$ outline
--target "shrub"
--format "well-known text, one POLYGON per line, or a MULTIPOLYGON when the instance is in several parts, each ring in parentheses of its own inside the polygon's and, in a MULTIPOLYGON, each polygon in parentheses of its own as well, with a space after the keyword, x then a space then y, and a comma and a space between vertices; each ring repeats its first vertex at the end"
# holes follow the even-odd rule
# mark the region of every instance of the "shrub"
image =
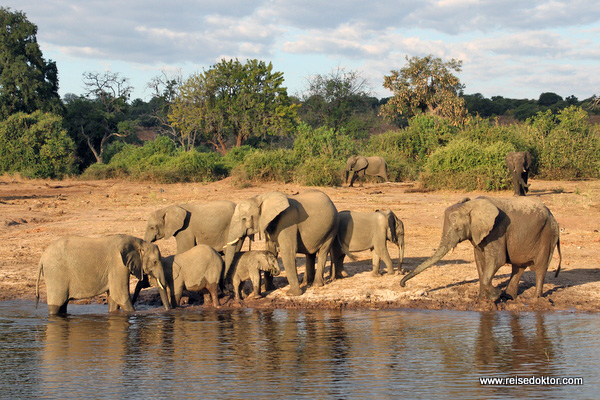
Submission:
POLYGON ((294 170, 299 163, 293 151, 284 149, 278 149, 265 151, 255 152, 248 154, 244 162, 240 166, 245 172, 247 177, 253 181, 267 181, 290 182, 293 180, 294 170))
POLYGON ((38 178, 61 178, 66 175, 74 173, 74 154, 75 144, 62 127, 63 122, 61 117, 53 114, 37 111, 31 114, 19 113, 12 115, 5 120, 0 122, 0 172, 18 172, 25 177, 38 178))
POLYGON ((511 183, 509 175, 505 165, 505 157, 508 152, 516 150, 512 144, 504 142, 495 142, 483 147, 479 143, 462 138, 451 141, 447 146, 435 151, 426 162, 425 170, 421 177, 425 186, 430 188, 439 189, 446 188, 468 190, 499 190, 509 188, 511 183))
POLYGON ((346 160, 351 155, 356 154, 357 148, 356 143, 348 136, 342 133, 336 133, 332 128, 321 127, 314 129, 303 123, 298 129, 298 135, 294 142, 293 148, 295 155, 298 159, 307 159, 311 157, 327 156, 334 159, 346 160))
POLYGON ((309 158, 296 168, 295 180, 302 185, 311 186, 339 186, 342 182, 342 172, 344 169, 345 163, 340 160, 335 160, 326 156, 322 156, 309 158))

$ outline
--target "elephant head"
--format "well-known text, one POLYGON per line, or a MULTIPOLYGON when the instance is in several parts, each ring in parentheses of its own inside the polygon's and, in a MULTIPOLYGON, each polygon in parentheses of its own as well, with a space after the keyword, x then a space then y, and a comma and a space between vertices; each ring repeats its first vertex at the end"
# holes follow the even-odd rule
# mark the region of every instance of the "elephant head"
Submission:
POLYGON ((395 244, 398 248, 398 269, 400 270, 401 266, 403 262, 404 252, 404 225, 402 221, 397 217, 393 211, 389 210, 377 210, 386 216, 387 220, 387 235, 386 233, 387 240, 395 244))
POLYGON ((264 251, 260 256, 258 266, 259 270, 271 273, 274 276, 278 276, 280 273, 280 268, 277 259, 274 254, 268 251, 264 251))
POLYGON ((164 271, 160 251, 158 247, 154 244, 146 241, 141 241, 131 249, 125 249, 121 254, 124 263, 128 268, 131 274, 142 280, 144 275, 150 275, 152 282, 156 281, 164 307, 168 310, 171 308, 166 291, 167 282, 164 271))
POLYGON ((186 210, 177 205, 172 205, 153 212, 149 217, 145 233, 144 240, 148 242, 153 242, 157 240, 170 238, 183 228, 188 214, 186 210))
POLYGON ((529 152, 527 151, 525 152, 511 152, 507 154, 506 161, 507 165, 511 172, 518 174, 528 171, 532 164, 532 158, 529 152))
MULTIPOLYGON (((225 261, 225 266, 224 275, 226 277, 233 261, 234 255, 246 237, 258 233, 260 238, 260 236, 267 233, 270 225, 282 212, 289 208, 290 204, 288 198, 284 194, 277 192, 270 192, 241 201, 237 204, 231 219, 228 235, 227 244, 224 249, 225 261)), ((269 239, 266 244, 269 245, 269 239)))
POLYGON ((366 157, 360 156, 352 156, 347 159, 345 174, 345 180, 347 184, 350 171, 354 173, 358 171, 366 169, 368 166, 368 161, 366 157))
POLYGON ((440 244, 434 255, 425 261, 401 280, 400 285, 404 286, 406 281, 427 269, 443 258, 451 249, 455 248, 457 244, 465 240, 471 240, 474 246, 479 246, 492 230, 495 224, 496 218, 499 214, 499 209, 489 201, 485 199, 479 199, 471 200, 467 198, 460 202, 446 209, 440 244))

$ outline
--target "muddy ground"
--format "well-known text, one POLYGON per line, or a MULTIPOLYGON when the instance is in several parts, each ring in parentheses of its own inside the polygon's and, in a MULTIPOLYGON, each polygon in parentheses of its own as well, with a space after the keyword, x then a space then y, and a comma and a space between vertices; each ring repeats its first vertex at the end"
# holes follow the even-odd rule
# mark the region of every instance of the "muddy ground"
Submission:
MULTIPOLYGON (((258 308, 284 307, 389 308, 451 309, 458 310, 563 310, 600 311, 600 181, 580 181, 576 182, 531 180, 531 196, 537 197, 547 205, 560 224, 563 261, 562 270, 556 279, 554 274, 558 261, 556 251, 545 281, 544 298, 534 300, 534 273, 528 270, 523 275, 517 300, 500 301, 496 303, 478 299, 478 279, 471 243, 462 242, 438 264, 409 281, 405 288, 400 287, 401 274, 372 276, 370 251, 355 253, 356 261, 346 262, 347 278, 328 283, 322 288, 307 288, 301 297, 287 297, 285 272, 274 280, 278 289, 258 300, 246 301, 245 305, 258 308)), ((277 190, 291 195, 309 189, 293 184, 262 184, 244 188, 234 187, 230 179, 208 184, 162 184, 121 181, 39 180, 26 180, 0 176, 0 300, 15 299, 34 299, 38 259, 48 244, 59 236, 72 234, 89 236, 120 233, 143 237, 147 218, 152 211, 170 204, 190 201, 205 202, 220 199, 240 200, 262 192, 277 190)), ((433 253, 439 242, 444 208, 467 196, 472 197, 490 193, 441 191, 424 193, 415 182, 370 184, 354 188, 320 188, 329 195, 339 210, 371 211, 386 208, 391 209, 404 221, 406 246, 404 268, 411 270, 433 253)), ((156 289, 146 289, 140 301, 153 305, 160 305, 156 289)), ((497 272, 494 284, 504 286, 510 275, 510 266, 504 266, 497 272)), ((175 253, 175 239, 157 241, 163 255, 175 253)), ((202 302, 201 296, 191 294, 183 300, 195 306, 202 302)), ((238 307, 226 296, 220 301, 226 307, 238 307)), ((396 246, 387 244, 393 259, 398 255, 396 246)), ((298 256, 299 273, 303 273, 304 257, 298 256)), ((490 194, 495 196, 512 197, 511 191, 490 194)), ((45 286, 41 280, 41 301, 45 302, 45 286)), ((264 243, 256 242, 252 248, 264 248, 264 243)), ((90 301, 106 302, 104 295, 90 301)), ((131 277, 131 286, 137 281, 131 277)))

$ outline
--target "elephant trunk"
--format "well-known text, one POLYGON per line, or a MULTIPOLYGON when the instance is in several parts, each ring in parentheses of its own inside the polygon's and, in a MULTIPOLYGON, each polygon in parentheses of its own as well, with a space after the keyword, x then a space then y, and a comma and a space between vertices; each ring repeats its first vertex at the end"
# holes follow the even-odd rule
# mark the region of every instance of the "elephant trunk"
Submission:
POLYGON ((401 271, 404 255, 404 249, 405 245, 404 241, 404 237, 403 235, 399 237, 398 238, 398 243, 397 241, 398 251, 398 271, 401 271))
POLYGON ((452 247, 448 246, 444 244, 441 244, 433 256, 428 259, 422 263, 414 270, 407 275, 401 280, 400 285, 404 288, 406 281, 417 275, 432 266, 444 257, 452 247))
POLYGON ((349 172, 348 168, 345 172, 345 181, 346 185, 348 182, 349 172))
POLYGON ((151 232, 150 230, 146 230, 144 237, 144 241, 151 243, 156 241, 156 235, 151 232))

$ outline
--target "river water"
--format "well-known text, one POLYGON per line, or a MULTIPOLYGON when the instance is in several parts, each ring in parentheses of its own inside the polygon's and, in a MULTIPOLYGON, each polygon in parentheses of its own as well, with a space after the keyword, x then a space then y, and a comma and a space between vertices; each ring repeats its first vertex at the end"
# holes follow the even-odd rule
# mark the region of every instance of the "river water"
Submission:
POLYGON ((459 399, 526 398, 531 399, 600 398, 600 315, 560 312, 551 313, 467 312, 396 310, 217 310, 197 308, 179 309, 167 312, 149 308, 130 314, 108 314, 106 305, 70 305, 68 317, 48 317, 45 304, 36 310, 32 302, 19 300, 0 303, 0 398, 244 398, 259 399, 426 398, 459 399), (480 378, 536 377, 537 385, 480 385, 480 378), (584 385, 541 385, 541 378, 584 378, 584 385))

